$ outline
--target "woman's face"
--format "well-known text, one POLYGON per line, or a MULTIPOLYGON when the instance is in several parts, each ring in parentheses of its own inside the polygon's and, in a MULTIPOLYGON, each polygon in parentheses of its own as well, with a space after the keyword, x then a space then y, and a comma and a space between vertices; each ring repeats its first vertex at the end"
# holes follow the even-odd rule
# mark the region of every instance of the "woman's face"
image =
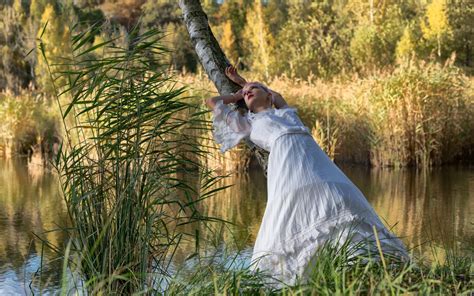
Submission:
POLYGON ((247 106, 251 111, 256 112, 260 111, 269 107, 271 107, 271 94, 264 89, 263 87, 258 84, 254 83, 250 83, 245 85, 243 89, 243 94, 245 102, 247 106))

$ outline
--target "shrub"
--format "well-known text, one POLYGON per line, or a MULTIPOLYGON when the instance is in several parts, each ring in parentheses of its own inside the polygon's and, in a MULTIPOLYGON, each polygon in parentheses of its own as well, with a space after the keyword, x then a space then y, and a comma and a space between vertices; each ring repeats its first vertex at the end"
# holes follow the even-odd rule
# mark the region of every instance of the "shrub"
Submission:
POLYGON ((9 156, 13 154, 30 155, 34 152, 39 152, 45 155, 53 155, 53 145, 58 142, 61 134, 59 126, 59 118, 58 114, 52 106, 52 102, 44 97, 28 90, 24 90, 19 95, 15 95, 10 92, 6 92, 0 93, 0 117, 2 120, 0 123, 0 152, 5 156, 9 156))

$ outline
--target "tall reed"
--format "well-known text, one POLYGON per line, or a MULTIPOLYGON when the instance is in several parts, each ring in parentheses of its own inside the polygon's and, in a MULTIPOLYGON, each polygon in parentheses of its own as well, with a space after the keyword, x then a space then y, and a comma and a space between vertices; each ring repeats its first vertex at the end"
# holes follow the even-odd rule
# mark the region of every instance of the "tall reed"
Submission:
POLYGON ((72 51, 59 68, 49 64, 52 81, 66 81, 64 85, 55 85, 58 102, 65 128, 65 136, 55 164, 60 176, 62 188, 72 225, 67 231, 70 237, 71 256, 63 259, 78 273, 88 292, 107 294, 128 294, 159 289, 170 276, 168 268, 176 249, 182 241, 193 238, 193 233, 188 233, 184 225, 207 220, 196 210, 196 203, 217 191, 210 186, 218 179, 213 177, 190 156, 203 153, 187 136, 189 130, 202 128, 202 122, 196 109, 183 98, 184 88, 176 85, 161 61, 167 50, 160 45, 161 34, 154 30, 141 33, 134 29, 127 37, 129 42, 124 46, 119 46, 117 41, 120 37, 112 37, 98 44, 93 43, 95 37, 104 28, 99 26, 80 31, 79 27, 74 28, 71 43, 72 51), (187 182, 183 175, 191 165, 200 177, 197 185, 187 182))
POLYGON ((407 166, 426 167, 462 159, 468 159, 471 153, 472 145, 472 136, 474 129, 472 118, 474 114, 474 98, 472 94, 472 86, 467 78, 456 68, 450 63, 444 65, 414 61, 402 65, 390 75, 375 79, 369 95, 369 109, 371 128, 371 164, 379 166, 407 166))

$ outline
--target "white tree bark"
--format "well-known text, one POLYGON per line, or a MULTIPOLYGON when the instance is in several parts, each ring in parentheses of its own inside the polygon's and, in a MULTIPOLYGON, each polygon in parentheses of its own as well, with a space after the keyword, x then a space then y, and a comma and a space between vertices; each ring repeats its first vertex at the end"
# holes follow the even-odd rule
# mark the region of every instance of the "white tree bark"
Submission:
POLYGON ((179 5, 183 14, 184 22, 186 26, 198 57, 209 78, 215 85, 220 94, 229 94, 238 90, 240 87, 228 79, 225 74, 225 68, 230 64, 214 36, 210 28, 207 17, 202 8, 199 0, 180 0, 179 5))
MULTIPOLYGON (((237 91, 240 87, 227 78, 225 74, 225 68, 230 64, 228 60, 219 45, 210 28, 208 21, 207 16, 203 10, 199 0, 180 0, 179 5, 182 11, 184 22, 186 26, 197 55, 210 80, 214 83, 218 91, 222 95, 231 93, 237 91)), ((268 152, 254 145, 250 145, 252 150, 266 174, 268 159, 268 152)))

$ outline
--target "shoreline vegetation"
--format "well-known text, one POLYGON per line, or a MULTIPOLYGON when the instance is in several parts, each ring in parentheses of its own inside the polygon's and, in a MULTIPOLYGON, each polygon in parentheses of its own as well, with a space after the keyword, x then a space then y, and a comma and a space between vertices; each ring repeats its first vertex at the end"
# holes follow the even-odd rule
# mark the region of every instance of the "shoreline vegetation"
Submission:
MULTIPOLYGON (((472 164, 474 144, 473 136, 474 130, 474 80, 466 76, 449 62, 444 65, 419 61, 411 61, 397 67, 390 71, 381 71, 368 78, 350 77, 339 77, 329 81, 319 79, 306 81, 290 79, 286 77, 278 77, 268 81, 269 87, 275 89, 284 95, 290 106, 296 107, 303 121, 311 130, 316 141, 327 154, 337 163, 357 164, 374 167, 407 167, 424 168, 446 164, 472 164)), ((244 144, 220 156, 216 145, 211 142, 206 142, 206 146, 211 146, 208 165, 224 170, 237 171, 248 170, 250 156, 244 144)), ((216 94, 208 91, 214 87, 201 75, 181 75, 177 80, 190 87, 188 91, 190 95, 205 98, 216 94)), ((250 82, 254 78, 248 73, 250 82)))
MULTIPOLYGON (((337 163, 355 164, 376 167, 408 167, 423 168, 448 164, 460 164, 471 165, 474 158, 474 120, 474 79, 465 75, 448 61, 445 65, 420 61, 410 61, 393 69, 379 72, 370 77, 337 77, 330 81, 317 79, 305 81, 279 77, 268 81, 268 85, 282 93, 291 106, 296 107, 305 124, 311 129, 313 137, 325 152, 337 163)), ((62 132, 58 112, 52 103, 41 94, 25 91, 18 95, 6 92, 0 94, 0 116, 6 119, 1 123, 0 152, 4 158, 15 154, 31 156, 39 153, 47 158, 53 156, 57 151, 62 132)), ((251 163, 251 156, 244 144, 222 156, 209 133, 205 138, 198 134, 194 137, 210 152, 202 161, 211 167, 225 171, 247 171, 251 163)), ((203 98, 215 95, 212 84, 201 74, 180 74, 175 79, 179 85, 188 86, 185 95, 196 97, 192 102, 200 105, 203 98)), ((211 115, 207 114, 204 119, 211 120, 211 115)))

